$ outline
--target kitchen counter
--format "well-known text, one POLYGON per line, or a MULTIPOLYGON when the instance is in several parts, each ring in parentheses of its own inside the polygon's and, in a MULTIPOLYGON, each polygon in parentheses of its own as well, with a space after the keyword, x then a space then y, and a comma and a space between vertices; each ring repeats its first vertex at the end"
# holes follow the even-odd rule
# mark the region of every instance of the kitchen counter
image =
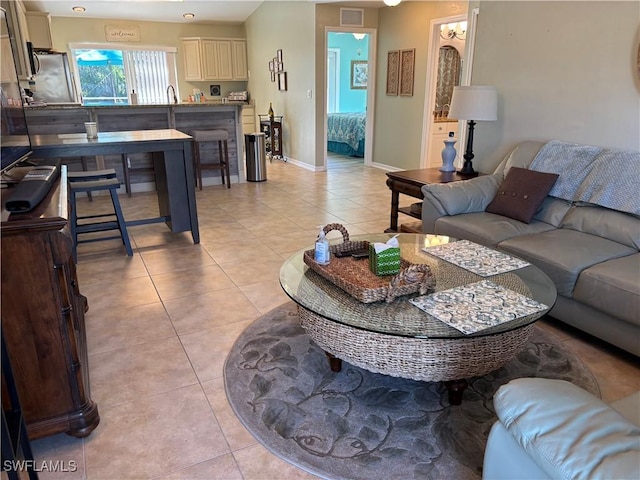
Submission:
MULTIPOLYGON (((188 134, 194 130, 207 130, 216 129, 225 130, 229 133, 228 151, 232 183, 245 180, 243 156, 242 107, 249 103, 236 101, 224 103, 216 101, 212 102, 145 105, 91 106, 65 105, 55 105, 32 107, 25 109, 26 116, 30 135, 53 135, 69 133, 85 133, 84 122, 97 122, 99 132, 175 129, 188 134)), ((125 160, 119 155, 104 155, 105 167, 116 169, 120 180, 124 178, 123 166, 125 161, 134 169, 143 169, 152 166, 152 161, 149 155, 141 154, 128 154, 125 160)), ((153 173, 140 171, 131 173, 132 191, 154 190, 153 173)), ((201 150, 206 161, 217 161, 217 147, 209 142, 204 144, 201 150)), ((70 166, 70 170, 79 170, 81 161, 88 163, 88 169, 96 168, 94 159, 77 159, 64 159, 70 166)), ((208 170, 204 172, 204 184, 221 184, 220 171, 208 170)))
POLYGON ((210 101, 197 103, 195 102, 181 102, 177 104, 162 104, 112 105, 91 105, 69 104, 30 105, 26 108, 30 110, 57 110, 76 109, 80 108, 101 110, 102 109, 119 109, 142 108, 165 108, 188 107, 194 107, 198 108, 205 107, 218 107, 241 106, 249 105, 249 102, 237 101, 222 102, 221 100, 210 101))

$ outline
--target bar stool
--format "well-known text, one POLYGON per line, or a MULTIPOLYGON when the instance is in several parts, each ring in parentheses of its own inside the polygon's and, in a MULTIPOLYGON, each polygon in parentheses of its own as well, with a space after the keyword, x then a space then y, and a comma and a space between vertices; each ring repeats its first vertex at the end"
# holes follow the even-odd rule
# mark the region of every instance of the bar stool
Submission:
POLYGON ((229 136, 227 130, 195 130, 191 132, 194 143, 194 159, 196 180, 199 184, 199 189, 202 190, 202 170, 221 170, 222 184, 225 184, 225 173, 226 175, 226 182, 227 188, 230 188, 230 174, 228 150, 228 140, 229 136), (200 144, 206 142, 218 142, 219 163, 202 163, 201 156, 200 144))
POLYGON ((74 260, 77 261, 77 247, 78 243, 84 243, 121 238, 128 255, 132 257, 133 253, 117 193, 120 183, 114 169, 81 172, 68 172, 71 209, 71 233, 73 241, 73 248, 74 260), (112 213, 82 216, 77 216, 76 194, 89 192, 109 190, 113 206, 114 212, 112 213), (119 230, 120 235, 82 240, 78 239, 77 235, 111 230, 119 230), (115 216, 116 220, 79 224, 78 220, 92 219, 115 216))

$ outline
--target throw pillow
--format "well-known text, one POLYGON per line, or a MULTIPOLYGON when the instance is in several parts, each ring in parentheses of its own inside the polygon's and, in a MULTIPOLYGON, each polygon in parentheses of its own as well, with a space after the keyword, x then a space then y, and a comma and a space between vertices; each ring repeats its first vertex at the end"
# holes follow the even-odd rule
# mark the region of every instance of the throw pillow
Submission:
POLYGON ((556 181, 560 175, 540 172, 516 167, 511 167, 496 195, 486 208, 486 212, 502 215, 529 224, 556 181))

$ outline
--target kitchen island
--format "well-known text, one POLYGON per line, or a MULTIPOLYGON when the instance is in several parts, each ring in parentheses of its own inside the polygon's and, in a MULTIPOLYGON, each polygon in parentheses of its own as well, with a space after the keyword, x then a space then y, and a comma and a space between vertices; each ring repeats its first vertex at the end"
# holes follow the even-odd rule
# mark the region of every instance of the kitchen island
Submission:
MULTIPOLYGON (((242 108, 247 102, 205 102, 154 105, 90 106, 64 105, 51 105, 44 107, 30 107, 25 109, 30 135, 54 135, 70 133, 81 133, 85 131, 84 122, 92 121, 98 123, 98 132, 175 129, 187 134, 196 129, 225 129, 229 135, 228 149, 232 182, 244 181, 246 177, 243 155, 242 108)), ((115 168, 120 179, 124 179, 124 164, 130 164, 132 191, 150 191, 155 189, 151 155, 142 153, 134 153, 125 155, 104 155, 100 160, 106 168, 115 168)), ((90 169, 97 168, 95 157, 69 157, 64 159, 71 171, 83 169, 83 163, 90 169)), ((220 184, 221 180, 218 171, 205 171, 204 185, 220 184)), ((205 144, 203 150, 205 159, 217 154, 217 150, 213 144, 205 144)))

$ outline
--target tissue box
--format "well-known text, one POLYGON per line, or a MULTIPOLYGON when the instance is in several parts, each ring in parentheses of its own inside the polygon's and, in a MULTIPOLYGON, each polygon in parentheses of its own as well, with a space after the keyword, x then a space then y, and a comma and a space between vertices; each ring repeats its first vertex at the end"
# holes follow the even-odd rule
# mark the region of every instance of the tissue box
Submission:
POLYGON ((400 273, 400 247, 395 247, 389 248, 379 253, 375 252, 374 246, 370 243, 369 248, 369 266, 371 271, 377 275, 381 276, 386 275, 394 275, 400 273))

